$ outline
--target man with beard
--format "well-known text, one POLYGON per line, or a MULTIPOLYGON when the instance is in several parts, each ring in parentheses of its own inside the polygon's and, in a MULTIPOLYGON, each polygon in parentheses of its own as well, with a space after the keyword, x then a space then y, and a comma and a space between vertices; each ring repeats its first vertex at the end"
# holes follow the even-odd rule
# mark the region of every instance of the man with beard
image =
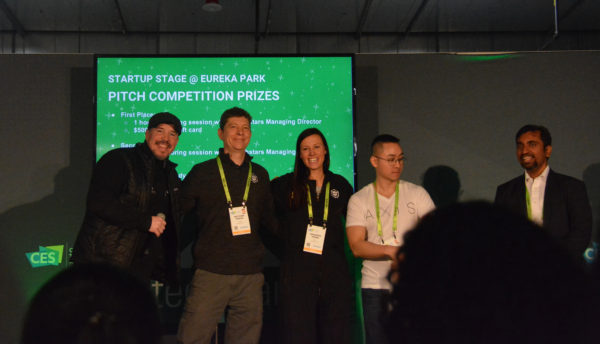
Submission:
POLYGON ((552 152, 551 136, 547 128, 537 125, 525 125, 516 133, 516 155, 519 162, 525 170, 524 174, 498 186, 495 198, 495 204, 505 207, 514 212, 528 217, 532 221, 543 227, 547 232, 577 260, 582 260, 582 254, 589 243, 592 226, 592 214, 584 183, 572 177, 556 173, 548 166, 548 161, 552 152))
POLYGON ((179 261, 179 252, 177 245, 180 222, 179 199, 180 180, 175 169, 176 164, 168 160, 176 146, 182 129, 180 120, 171 113, 163 112, 150 117, 144 143, 136 143, 135 147, 114 149, 106 153, 98 162, 94 169, 87 198, 86 214, 75 244, 71 260, 75 263, 103 262, 123 267, 144 281, 156 280, 168 282, 172 284, 177 281, 179 261))

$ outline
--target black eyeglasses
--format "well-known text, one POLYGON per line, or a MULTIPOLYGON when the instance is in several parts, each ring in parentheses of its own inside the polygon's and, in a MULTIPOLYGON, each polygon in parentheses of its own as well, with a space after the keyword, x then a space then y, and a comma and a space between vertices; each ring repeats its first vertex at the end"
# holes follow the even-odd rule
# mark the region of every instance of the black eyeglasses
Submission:
POLYGON ((385 161, 390 165, 392 166, 397 163, 399 164, 403 164, 406 160, 406 157, 404 156, 400 158, 383 158, 378 156, 372 155, 378 159, 384 160, 385 161))

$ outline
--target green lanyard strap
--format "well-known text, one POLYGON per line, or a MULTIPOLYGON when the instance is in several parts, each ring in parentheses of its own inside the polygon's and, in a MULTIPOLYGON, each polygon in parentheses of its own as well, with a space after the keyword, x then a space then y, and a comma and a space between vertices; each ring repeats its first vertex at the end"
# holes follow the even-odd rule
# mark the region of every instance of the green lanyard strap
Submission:
MULTIPOLYGON (((323 227, 326 228, 326 226, 328 215, 329 200, 330 186, 330 182, 327 182, 326 186, 325 195, 324 215, 323 216, 323 227)), ((307 191, 308 211, 309 219, 309 223, 312 227, 313 223, 313 214, 312 205, 311 194, 310 189, 308 185, 306 185, 307 191)))
MULTIPOLYGON (((379 206, 378 195, 376 186, 376 182, 374 180, 373 184, 375 195, 375 203, 377 222, 377 227, 378 235, 384 243, 383 234, 379 206)), ((398 210, 399 194, 399 181, 396 185, 395 196, 395 200, 392 230, 395 240, 396 239, 397 219, 398 210)))
POLYGON ((527 185, 525 185, 526 194, 526 198, 527 216, 530 221, 532 218, 531 200, 529 191, 527 185))
MULTIPOLYGON (((233 206, 231 196, 229 191, 222 164, 219 156, 216 158, 220 174, 228 205, 231 209, 233 206)), ((252 172, 252 165, 249 161, 249 168, 245 191, 242 202, 242 206, 246 206, 247 201, 250 187, 252 172)))

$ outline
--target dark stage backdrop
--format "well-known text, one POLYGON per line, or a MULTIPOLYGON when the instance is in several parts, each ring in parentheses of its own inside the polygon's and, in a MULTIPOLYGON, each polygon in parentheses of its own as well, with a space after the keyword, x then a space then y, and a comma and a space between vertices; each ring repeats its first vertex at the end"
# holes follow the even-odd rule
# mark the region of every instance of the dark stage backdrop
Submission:
POLYGON ((580 52, 540 52, 505 54, 358 54, 356 59, 358 163, 357 168, 359 189, 375 177, 368 163, 369 144, 373 131, 397 135, 408 158, 404 168, 403 178, 421 185, 426 172, 438 172, 433 184, 443 183, 437 188, 441 194, 458 178, 461 186, 459 200, 493 200, 496 186, 524 172, 516 160, 514 137, 517 130, 526 123, 544 124, 553 135, 553 152, 549 164, 554 170, 585 180, 594 216, 594 238, 597 242, 600 229, 600 89, 600 51, 580 52))
MULTIPOLYGON (((586 183, 594 211, 596 232, 600 215, 600 137, 599 133, 600 85, 600 52, 547 52, 497 55, 410 54, 358 54, 355 59, 356 97, 357 180, 359 188, 372 181, 373 172, 368 162, 370 140, 378 133, 389 133, 399 136, 408 158, 403 178, 419 184, 425 171, 434 166, 445 165, 457 172, 461 185, 461 200, 478 199, 493 200, 496 185, 522 173, 515 157, 514 134, 519 127, 530 122, 547 125, 554 137, 553 154, 550 162, 552 169, 583 179, 586 183)), ((0 168, 0 267, 2 274, 0 300, 0 343, 17 343, 22 319, 29 299, 44 282, 58 271, 66 267, 72 245, 83 217, 85 196, 94 160, 93 56, 88 54, 72 55, 0 55, 0 120, 1 153, 4 160, 0 168)), ((164 315, 175 311, 182 303, 182 292, 163 289, 158 300, 164 315)), ((268 284, 265 301, 269 307, 276 304, 276 284, 268 284)))

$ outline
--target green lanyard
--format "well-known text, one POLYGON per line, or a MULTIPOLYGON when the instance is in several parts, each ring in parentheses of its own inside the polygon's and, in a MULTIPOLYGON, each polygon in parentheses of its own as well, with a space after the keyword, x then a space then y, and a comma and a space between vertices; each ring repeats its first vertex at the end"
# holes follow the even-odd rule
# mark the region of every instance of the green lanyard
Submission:
POLYGON ((532 218, 531 202, 530 195, 528 188, 526 183, 525 182, 526 198, 527 216, 530 221, 532 218))
MULTIPOLYGON (((326 224, 328 216, 329 199, 330 187, 330 182, 327 182, 326 186, 325 197, 324 213, 323 218, 323 228, 326 228, 326 224)), ((307 189, 308 212, 309 218, 309 223, 312 227, 313 223, 313 214, 312 205, 311 194, 310 189, 308 185, 306 185, 307 189)))
MULTIPOLYGON (((228 205, 231 209, 233 206, 232 201, 226 180, 222 164, 219 156, 216 158, 220 174, 228 205)), ((248 174, 245 191, 243 199, 242 204, 245 208, 248 197, 250 187, 252 172, 252 165, 249 161, 249 169, 248 174)))
MULTIPOLYGON (((378 196, 376 187, 376 183, 374 180, 373 184, 375 195, 375 204, 377 220, 377 228, 378 234, 383 242, 384 242, 381 222, 380 215, 378 196)), ((397 182, 395 193, 395 203, 394 208, 393 223, 392 228, 394 237, 396 240, 397 218, 398 211, 399 193, 399 182, 397 182)))

